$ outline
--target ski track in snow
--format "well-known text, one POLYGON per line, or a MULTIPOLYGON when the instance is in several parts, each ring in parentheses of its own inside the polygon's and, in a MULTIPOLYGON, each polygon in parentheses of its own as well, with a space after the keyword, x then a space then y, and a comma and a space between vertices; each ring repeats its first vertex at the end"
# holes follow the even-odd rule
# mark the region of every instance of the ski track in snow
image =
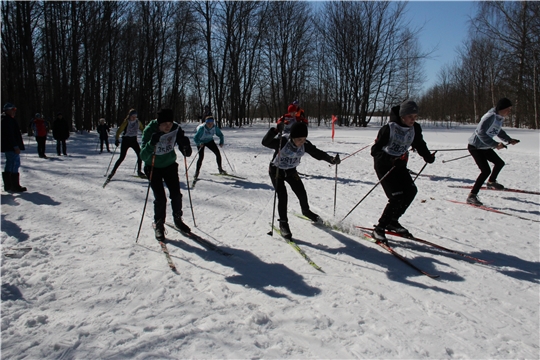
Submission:
MULTIPOLYGON (((374 244, 359 238, 353 231, 342 233, 316 226, 293 215, 300 212, 298 201, 289 188, 289 220, 294 239, 313 261, 323 268, 325 275, 314 269, 275 233, 269 236, 274 191, 267 173, 272 151, 260 145, 268 124, 239 129, 224 128, 226 157, 245 180, 210 175, 217 171, 214 154, 207 151, 196 188, 191 190, 197 228, 193 224, 182 157, 178 157, 185 220, 195 233, 234 255, 230 258, 208 250, 168 227, 168 248, 179 274, 172 273, 152 232, 153 195, 150 191, 140 237, 135 243, 147 190, 146 180, 133 177, 136 158, 132 149, 105 190, 102 186, 112 153, 99 154, 96 150, 97 134, 72 134, 68 142, 69 157, 38 158, 34 138, 22 137, 29 146, 22 155, 21 184, 30 190, 21 194, 2 193, 1 252, 8 253, 10 247, 32 246, 32 250, 20 258, 2 256, 1 351, 5 359, 88 359, 269 358, 461 358, 478 359, 539 358, 539 223, 502 215, 446 201, 450 199, 464 201, 469 190, 452 188, 447 185, 472 185, 479 172, 471 157, 445 164, 441 161, 465 155, 466 151, 438 152, 436 163, 427 166, 417 181, 418 195, 401 220, 416 236, 494 263, 485 266, 408 240, 390 240, 390 245, 420 268, 441 276, 437 281, 423 276, 374 244)), ((310 176, 303 177, 312 210, 333 223, 338 223, 377 182, 368 148, 339 164, 336 215, 333 219, 335 168, 305 155, 298 171, 310 176)), ((507 128, 508 134, 522 142, 499 152, 506 164, 498 179, 504 186, 539 191, 539 131, 507 128)), ((374 124, 367 128, 337 128, 335 142, 331 141, 329 127, 310 128, 309 140, 322 150, 349 154, 372 142, 379 128, 374 124)), ((534 220, 540 220, 540 196, 482 190, 479 198, 488 206, 534 220)), ((464 149, 474 126, 450 128, 424 126, 424 136, 430 149, 464 149)), ((387 202, 382 188, 375 189, 342 224, 346 229, 354 225, 373 226, 387 202)), ((417 154, 411 153, 408 168, 418 172, 424 163, 417 154)), ((181 124, 191 137, 196 124, 181 124)), ((54 154, 55 143, 47 141, 47 154, 54 154)), ((224 156, 223 167, 232 172, 224 156)), ((188 172, 191 182, 196 164, 188 172)), ((168 203, 168 221, 172 220, 168 203)))

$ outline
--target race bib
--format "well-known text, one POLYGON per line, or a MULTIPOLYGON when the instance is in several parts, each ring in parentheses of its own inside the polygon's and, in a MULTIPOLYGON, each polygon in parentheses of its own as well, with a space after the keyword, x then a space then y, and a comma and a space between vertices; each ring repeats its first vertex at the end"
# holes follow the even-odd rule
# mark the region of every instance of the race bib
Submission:
POLYGON ((392 121, 389 125, 390 132, 389 141, 387 145, 382 149, 387 153, 392 156, 400 156, 404 154, 408 150, 412 143, 414 139, 415 132, 414 131, 414 127, 402 127, 392 121))
POLYGON ((282 148, 278 156, 274 159, 273 164, 280 169, 286 170, 291 169, 296 167, 300 164, 301 158, 305 153, 305 149, 303 144, 299 149, 293 145, 291 141, 288 141, 286 145, 282 148))
POLYGON ((156 144, 155 151, 156 155, 161 155, 166 154, 172 151, 174 151, 174 147, 178 130, 178 127, 177 129, 161 136, 160 141, 156 144))

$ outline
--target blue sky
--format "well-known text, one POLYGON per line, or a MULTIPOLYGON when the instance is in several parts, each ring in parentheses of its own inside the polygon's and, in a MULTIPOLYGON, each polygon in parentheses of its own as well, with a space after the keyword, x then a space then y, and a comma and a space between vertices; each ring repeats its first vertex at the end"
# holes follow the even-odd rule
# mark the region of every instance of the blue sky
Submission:
POLYGON ((477 6, 475 2, 469 1, 410 1, 407 6, 407 16, 410 21, 410 25, 414 28, 423 27, 419 35, 420 44, 422 51, 429 51, 437 47, 431 56, 432 59, 424 61, 425 66, 426 82, 424 85, 424 89, 431 87, 437 82, 440 69, 446 64, 452 64, 457 56, 457 49, 468 38, 469 18, 474 17, 477 6))

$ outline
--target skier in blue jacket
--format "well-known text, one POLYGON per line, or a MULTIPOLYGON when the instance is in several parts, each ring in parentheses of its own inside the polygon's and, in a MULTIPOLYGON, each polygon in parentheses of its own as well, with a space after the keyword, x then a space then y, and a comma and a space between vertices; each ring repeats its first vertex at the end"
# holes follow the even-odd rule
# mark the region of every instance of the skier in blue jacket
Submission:
POLYGON ((498 175, 506 163, 497 155, 493 149, 499 150, 506 147, 502 142, 498 142, 492 138, 496 137, 512 145, 518 144, 519 140, 513 139, 502 129, 502 125, 505 118, 510 114, 512 105, 511 101, 506 98, 502 98, 498 102, 495 108, 490 109, 482 118, 475 131, 468 141, 468 149, 474 160, 481 171, 467 199, 467 203, 474 205, 483 205, 477 198, 478 192, 484 183, 488 178, 487 188, 501 190, 505 187, 496 181, 498 175), (491 170, 488 161, 494 164, 493 170, 491 170))
POLYGON ((219 128, 215 126, 213 116, 207 116, 204 124, 200 124, 196 129, 196 133, 194 137, 194 141, 198 149, 199 158, 197 162, 195 175, 194 176, 194 181, 198 178, 204 157, 204 148, 207 147, 215 154, 219 173, 222 174, 227 174, 222 168, 222 160, 220 152, 214 140, 214 136, 216 135, 220 138, 219 146, 223 148, 224 138, 223 134, 219 128))

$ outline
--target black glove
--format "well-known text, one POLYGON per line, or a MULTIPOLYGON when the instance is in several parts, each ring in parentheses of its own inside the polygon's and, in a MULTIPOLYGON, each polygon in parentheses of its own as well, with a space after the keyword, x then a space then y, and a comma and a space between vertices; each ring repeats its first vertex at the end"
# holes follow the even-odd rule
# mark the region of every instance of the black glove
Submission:
POLYGON ((434 154, 429 154, 431 155, 424 158, 424 159, 426 163, 432 164, 435 160, 435 154, 433 153, 434 154))
POLYGON ((520 142, 520 140, 515 139, 511 139, 509 142, 509 144, 514 145, 520 142))
POLYGON ((189 138, 184 136, 185 137, 180 138, 178 146, 183 155, 187 157, 191 156, 192 152, 191 144, 190 143, 189 138))
POLYGON ((117 148, 120 144, 120 143, 119 139, 116 139, 115 141, 115 145, 117 148))
POLYGON ((157 132, 152 135, 150 142, 151 145, 154 146, 159 142, 161 137, 164 133, 162 132, 157 132))
POLYGON ((336 156, 331 159, 331 163, 337 165, 338 165, 342 162, 341 161, 338 153, 336 156))

